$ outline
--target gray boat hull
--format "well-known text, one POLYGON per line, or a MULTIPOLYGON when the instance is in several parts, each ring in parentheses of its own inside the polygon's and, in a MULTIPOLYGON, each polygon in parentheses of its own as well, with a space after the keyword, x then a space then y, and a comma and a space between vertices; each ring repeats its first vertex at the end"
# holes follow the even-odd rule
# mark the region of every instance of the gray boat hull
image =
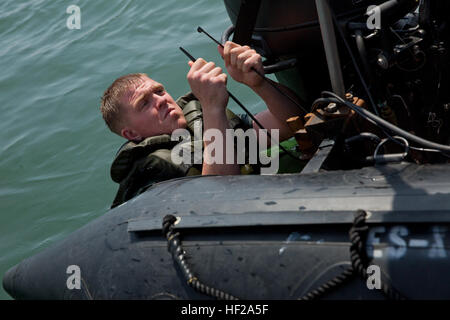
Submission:
MULTIPOLYGON (((368 212, 369 235, 365 247, 373 265, 379 266, 384 280, 408 299, 450 299, 449 276, 447 272, 450 268, 449 254, 450 196, 450 165, 419 166, 408 164, 399 164, 348 171, 266 176, 225 176, 182 178, 159 183, 141 195, 114 209, 70 235, 63 241, 22 262, 8 271, 3 278, 3 287, 15 299, 207 299, 211 298, 190 288, 167 248, 167 241, 161 232, 163 219, 168 213, 179 218, 175 228, 179 233, 191 270, 203 283, 244 299, 297 299, 334 277, 350 266, 350 243, 348 232, 353 222, 353 215, 359 208, 368 212), (71 288, 70 283, 73 277, 68 266, 79 267, 80 288, 71 288)), ((368 290, 366 281, 355 276, 351 281, 322 297, 329 299, 385 299, 382 290, 368 290)))

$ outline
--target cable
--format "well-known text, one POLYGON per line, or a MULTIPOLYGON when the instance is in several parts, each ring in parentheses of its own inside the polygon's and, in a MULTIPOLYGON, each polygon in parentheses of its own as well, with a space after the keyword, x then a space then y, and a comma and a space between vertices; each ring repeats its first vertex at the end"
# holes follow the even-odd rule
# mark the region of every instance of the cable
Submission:
MULTIPOLYGON (((405 150, 405 151, 402 156, 403 156, 404 159, 407 155, 409 151, 409 144, 407 140, 402 137, 398 136, 394 136, 393 138, 394 138, 403 142, 404 142, 405 150)), ((383 139, 377 146, 374 152, 373 158, 376 159, 378 155, 379 149, 390 139, 383 139)))

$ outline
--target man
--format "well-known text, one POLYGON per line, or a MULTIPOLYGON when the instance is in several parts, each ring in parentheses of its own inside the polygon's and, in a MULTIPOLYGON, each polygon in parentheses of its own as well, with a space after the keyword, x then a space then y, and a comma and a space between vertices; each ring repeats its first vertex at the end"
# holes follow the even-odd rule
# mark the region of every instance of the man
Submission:
MULTIPOLYGON (((192 132, 194 122, 202 121, 204 133, 211 129, 219 130, 224 138, 223 149, 223 160, 227 155, 226 129, 246 129, 253 127, 256 131, 260 129, 258 125, 244 117, 239 118, 226 109, 229 97, 226 89, 227 75, 212 62, 207 62, 201 58, 189 63, 190 70, 186 76, 193 92, 175 101, 165 89, 163 85, 143 74, 134 74, 118 78, 105 92, 102 99, 101 111, 108 126, 113 132, 129 140, 119 151, 111 168, 111 175, 114 181, 121 184, 113 204, 113 208, 140 193, 153 183, 177 177, 196 174, 209 175, 219 175, 240 174, 242 168, 236 163, 227 163, 221 164, 210 161, 211 154, 206 151, 211 141, 203 141, 204 150, 203 164, 198 166, 187 164, 175 165, 171 159, 170 152, 177 143, 171 140, 170 135, 177 129, 189 128, 192 132)), ((260 55, 247 46, 242 46, 228 41, 223 48, 218 45, 218 49, 225 62, 226 69, 233 79, 248 86, 265 101, 268 109, 254 116, 267 130, 279 129, 279 139, 282 141, 293 136, 285 121, 299 113, 297 106, 267 83, 264 79, 254 72, 252 68, 264 73, 260 55)), ((279 87, 288 94, 288 89, 279 87)))

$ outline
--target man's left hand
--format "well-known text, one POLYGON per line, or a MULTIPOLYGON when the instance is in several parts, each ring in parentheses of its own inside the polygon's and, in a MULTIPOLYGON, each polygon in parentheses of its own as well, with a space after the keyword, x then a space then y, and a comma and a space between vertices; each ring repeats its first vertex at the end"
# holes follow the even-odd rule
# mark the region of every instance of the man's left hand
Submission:
POLYGON ((253 69, 257 70, 260 74, 264 75, 264 71, 261 56, 248 46, 241 46, 228 40, 223 47, 218 46, 218 50, 224 60, 227 71, 234 80, 244 84, 253 89, 255 89, 261 85, 264 81, 262 77, 252 70, 253 69))

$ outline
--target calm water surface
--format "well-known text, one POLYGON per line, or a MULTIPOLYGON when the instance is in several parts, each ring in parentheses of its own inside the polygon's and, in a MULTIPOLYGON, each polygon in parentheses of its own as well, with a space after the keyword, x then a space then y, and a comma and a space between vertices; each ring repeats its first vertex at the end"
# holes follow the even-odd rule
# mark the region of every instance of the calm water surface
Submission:
MULTIPOLYGON (((195 32, 199 24, 217 38, 230 23, 222 1, 216 0, 163 1, 143 0, 70 0, 64 1, 42 0, 1 0, 0 5, 0 224, 0 278, 7 269, 28 257, 61 240, 70 233, 107 212, 118 186, 109 177, 109 168, 116 151, 123 141, 108 131, 99 113, 99 101, 103 92, 116 77, 129 73, 144 72, 163 84, 175 98, 190 90, 185 77, 188 70, 187 59, 177 48, 182 45, 195 56, 214 61, 223 66, 214 44, 203 35, 195 32), (69 30, 65 24, 69 15, 65 11, 72 4, 81 8, 81 30, 69 30)), ((230 81, 229 89, 244 102, 253 113, 262 107, 257 97, 248 89, 230 81)), ((8 295, 0 287, 0 299, 9 299, 8 295)), ((237 106, 231 104, 230 109, 238 111, 237 106)))

